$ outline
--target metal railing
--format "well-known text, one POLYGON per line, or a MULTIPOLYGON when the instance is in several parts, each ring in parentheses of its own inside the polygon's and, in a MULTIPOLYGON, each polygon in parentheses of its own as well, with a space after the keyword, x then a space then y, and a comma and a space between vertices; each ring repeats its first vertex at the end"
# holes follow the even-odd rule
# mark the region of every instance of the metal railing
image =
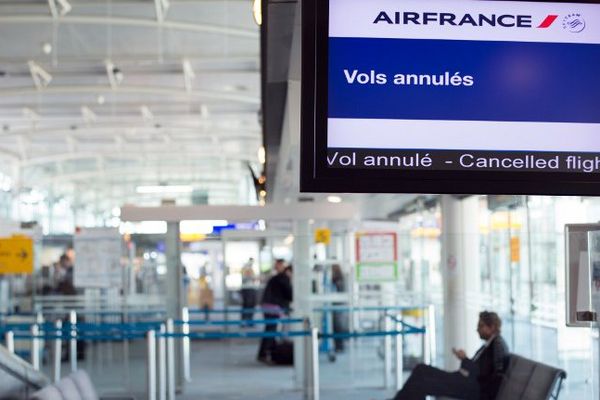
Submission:
MULTIPOLYGON (((425 325, 421 327, 412 325, 403 320, 401 311, 411 309, 415 307, 385 307, 384 331, 356 331, 337 333, 320 333, 318 328, 312 326, 308 318, 257 319, 250 322, 256 325, 265 324, 281 324, 285 325, 302 324, 302 329, 278 332, 238 331, 199 332, 190 330, 190 326, 242 326, 249 321, 243 320, 216 320, 212 321, 190 320, 188 311, 184 309, 181 320, 151 321, 124 323, 88 323, 78 321, 76 311, 70 310, 68 322, 63 323, 60 319, 55 322, 0 324, 8 350, 14 352, 14 340, 31 340, 31 363, 37 371, 40 367, 40 353, 42 341, 53 341, 52 373, 54 382, 61 378, 61 352, 63 340, 68 342, 70 353, 69 361, 71 373, 77 370, 77 351, 78 341, 122 341, 140 339, 146 339, 147 375, 147 393, 149 399, 175 400, 176 343, 178 339, 182 348, 182 364, 185 379, 190 380, 190 340, 292 338, 304 338, 305 353, 304 358, 306 368, 304 389, 306 399, 318 400, 320 391, 319 374, 319 340, 381 337, 384 341, 384 377, 385 387, 391 387, 393 381, 397 390, 402 386, 403 356, 403 339, 405 335, 418 334, 423 336, 423 346, 424 362, 430 362, 435 351, 435 319, 433 307, 429 305, 426 309, 425 325), (391 375, 395 359, 395 377, 391 375), (395 344, 395 352, 392 352, 392 340, 395 344), (176 333, 175 326, 183 327, 176 333)), ((371 312, 373 307, 365 307, 371 312)))

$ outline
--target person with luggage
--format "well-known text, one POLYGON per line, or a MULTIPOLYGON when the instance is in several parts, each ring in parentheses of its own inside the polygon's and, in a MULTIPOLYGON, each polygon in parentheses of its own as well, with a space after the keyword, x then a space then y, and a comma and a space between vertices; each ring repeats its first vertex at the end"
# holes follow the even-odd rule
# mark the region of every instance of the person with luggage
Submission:
MULTIPOLYGON (((291 282, 292 270, 291 266, 286 268, 284 259, 277 259, 274 266, 275 275, 270 278, 264 290, 261 304, 265 320, 275 320, 280 318, 288 312, 290 304, 292 300, 292 284, 291 282)), ((271 355, 277 343, 276 338, 267 337, 263 337, 260 343, 257 360, 264 363, 271 364, 272 362, 271 355)), ((278 323, 265 323, 265 332, 277 332, 278 323)))

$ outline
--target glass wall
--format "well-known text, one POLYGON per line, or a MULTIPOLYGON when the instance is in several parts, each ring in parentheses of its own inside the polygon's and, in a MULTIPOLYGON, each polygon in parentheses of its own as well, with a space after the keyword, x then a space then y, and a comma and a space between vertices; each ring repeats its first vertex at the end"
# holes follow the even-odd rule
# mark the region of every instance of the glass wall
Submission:
MULTIPOLYGON (((479 209, 480 261, 480 296, 468 300, 476 303, 474 309, 495 309, 504 320, 503 334, 513 352, 566 369, 569 377, 563 398, 592 398, 597 384, 593 366, 594 342, 591 329, 581 328, 569 328, 565 327, 564 225, 574 223, 591 223, 600 221, 600 199, 576 197, 509 196, 481 196, 479 209)), ((403 279, 415 281, 414 276, 422 276, 425 270, 428 277, 412 287, 415 291, 421 291, 436 305, 440 316, 442 309, 442 285, 440 269, 441 237, 427 228, 439 227, 439 208, 430 208, 399 218, 402 235, 401 252, 407 272, 403 279)), ((440 327, 438 338, 438 357, 445 355, 440 327)))

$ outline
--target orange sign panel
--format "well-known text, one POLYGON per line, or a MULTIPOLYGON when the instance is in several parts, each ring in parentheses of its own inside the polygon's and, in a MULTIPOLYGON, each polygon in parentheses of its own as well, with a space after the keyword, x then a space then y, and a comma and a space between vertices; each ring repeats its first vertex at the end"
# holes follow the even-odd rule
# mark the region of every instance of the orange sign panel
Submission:
POLYGON ((33 274, 33 269, 34 258, 33 255, 33 241, 31 238, 24 236, 12 236, 12 237, 0 239, 0 274, 33 274))

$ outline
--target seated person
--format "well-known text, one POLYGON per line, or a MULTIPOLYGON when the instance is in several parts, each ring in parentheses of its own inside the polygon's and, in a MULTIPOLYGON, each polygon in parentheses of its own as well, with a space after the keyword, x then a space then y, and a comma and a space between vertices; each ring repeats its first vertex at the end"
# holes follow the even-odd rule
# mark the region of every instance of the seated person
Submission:
POLYGON ((496 395, 502 381, 502 377, 505 370, 509 354, 507 345, 501 335, 501 320, 495 312, 482 311, 479 316, 477 331, 481 339, 487 342, 474 354, 473 358, 468 358, 463 350, 452 349, 453 353, 462 362, 459 370, 455 372, 447 372, 431 366, 420 364, 415 368, 403 387, 395 396, 393 400, 425 400, 426 396, 445 396, 456 399, 477 400, 493 400, 496 395))

